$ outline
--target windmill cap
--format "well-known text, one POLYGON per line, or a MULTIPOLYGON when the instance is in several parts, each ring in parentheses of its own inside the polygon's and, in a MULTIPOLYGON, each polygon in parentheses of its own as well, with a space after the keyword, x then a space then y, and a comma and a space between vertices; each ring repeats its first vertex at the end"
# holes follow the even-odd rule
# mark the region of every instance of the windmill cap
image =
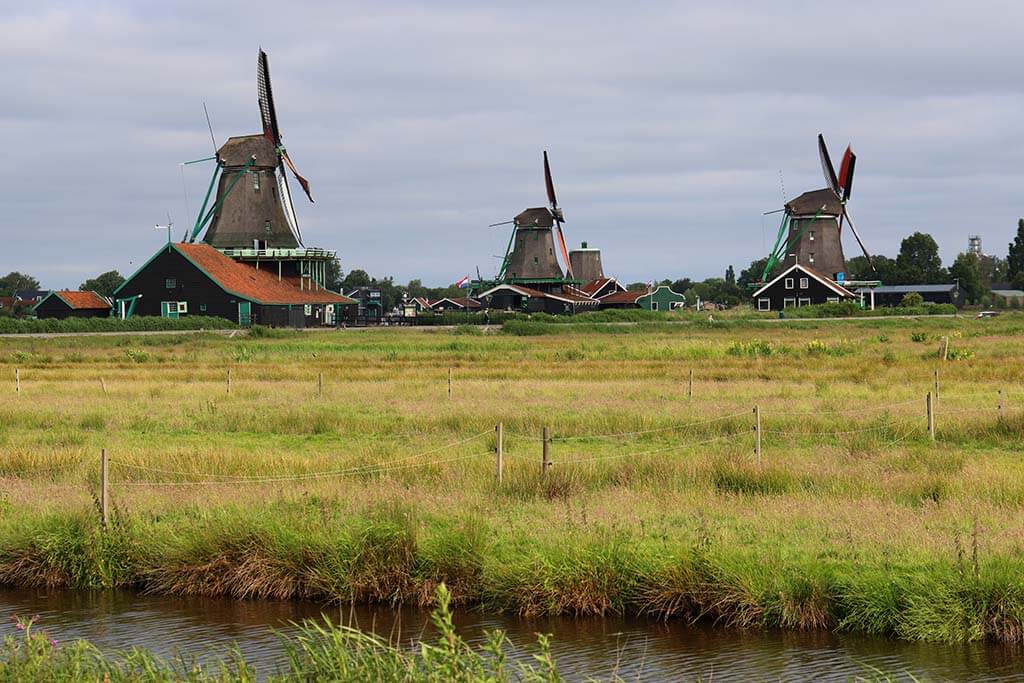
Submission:
POLYGON ((514 218, 514 222, 517 227, 532 227, 549 228, 554 225, 554 217, 551 211, 546 207, 537 207, 524 210, 514 218))
POLYGON ((791 200, 785 204, 785 210, 791 215, 797 216, 816 215, 838 216, 843 213, 843 207, 837 195, 829 188, 806 192, 791 200))
POLYGON ((272 142, 265 136, 260 134, 230 137, 217 152, 218 157, 225 167, 238 167, 243 166, 255 157, 254 166, 266 168, 276 168, 279 162, 277 150, 272 142))

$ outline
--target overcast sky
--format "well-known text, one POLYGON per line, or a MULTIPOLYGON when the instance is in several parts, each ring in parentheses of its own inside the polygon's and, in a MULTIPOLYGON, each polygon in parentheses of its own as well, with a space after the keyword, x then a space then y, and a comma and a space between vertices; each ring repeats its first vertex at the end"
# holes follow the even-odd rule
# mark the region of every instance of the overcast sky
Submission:
MULTIPOLYGON (((281 127, 292 159, 312 184, 316 205, 295 196, 306 245, 338 249, 343 267, 443 286, 470 272, 494 273, 509 229, 485 227, 545 201, 540 152, 548 148, 569 242, 601 247, 606 271, 628 281, 718 275, 731 263, 739 269, 769 251, 780 215, 761 216, 795 194, 823 186, 814 137, 823 131, 837 160, 849 141, 859 156, 851 211, 870 251, 895 255, 901 238, 917 228, 933 233, 948 264, 977 231, 987 251, 1004 256, 1020 215, 1024 151, 1023 4, 1007 2, 703 2, 518 2, 490 8, 479 2, 371 2, 29 3, 0 0, 0 131, 4 162, 0 167, 0 273, 18 269, 38 277, 46 287, 75 287, 85 278, 113 268, 132 273, 167 237, 151 227, 172 215, 177 239, 194 218, 212 167, 179 163, 212 153, 202 105, 207 102, 217 139, 260 131, 255 80, 257 48, 268 50, 281 127)), ((856 242, 848 240, 846 257, 857 255, 856 242)))

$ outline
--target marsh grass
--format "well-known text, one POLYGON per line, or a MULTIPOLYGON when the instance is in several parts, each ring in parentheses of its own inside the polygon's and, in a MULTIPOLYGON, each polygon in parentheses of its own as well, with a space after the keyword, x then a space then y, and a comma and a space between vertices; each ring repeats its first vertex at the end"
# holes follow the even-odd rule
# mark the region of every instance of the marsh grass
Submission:
POLYGON ((1018 522, 1024 501, 1022 318, 1009 314, 995 320, 934 319, 827 322, 640 320, 635 323, 513 321, 546 328, 538 337, 437 329, 303 333, 262 330, 243 340, 215 336, 0 340, 0 449, 0 583, 53 588, 126 588, 163 593, 431 604, 443 582, 456 602, 529 614, 649 614, 747 627, 832 628, 914 639, 1019 641, 1024 597, 1010 578, 1024 570, 1024 531, 1018 522), (924 394, 932 389, 935 353, 925 360, 911 333, 971 339, 972 358, 940 366, 937 443, 926 434, 924 394), (96 506, 100 448, 110 453, 115 525, 101 534, 96 506), (956 544, 977 517, 976 564, 961 572, 956 544), (506 426, 504 479, 496 485, 493 427, 506 426), (762 461, 754 459, 751 408, 760 405, 764 432, 762 461), (550 427, 552 468, 542 474, 540 434, 550 427), (448 368, 455 368, 454 397, 447 400, 448 368), (15 367, 21 369, 22 393, 12 391, 15 367), (1005 415, 996 410, 998 389, 1004 389, 1005 415), (690 369, 695 377, 693 399, 687 398, 690 369))

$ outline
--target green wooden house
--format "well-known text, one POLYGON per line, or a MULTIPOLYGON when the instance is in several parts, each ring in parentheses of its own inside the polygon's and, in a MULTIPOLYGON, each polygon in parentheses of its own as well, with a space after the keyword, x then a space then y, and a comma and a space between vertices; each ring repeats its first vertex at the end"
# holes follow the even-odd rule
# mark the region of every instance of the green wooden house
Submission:
POLYGON ((686 301, 685 296, 674 291, 667 285, 661 285, 636 300, 636 304, 640 309, 659 311, 669 311, 684 307, 686 301))

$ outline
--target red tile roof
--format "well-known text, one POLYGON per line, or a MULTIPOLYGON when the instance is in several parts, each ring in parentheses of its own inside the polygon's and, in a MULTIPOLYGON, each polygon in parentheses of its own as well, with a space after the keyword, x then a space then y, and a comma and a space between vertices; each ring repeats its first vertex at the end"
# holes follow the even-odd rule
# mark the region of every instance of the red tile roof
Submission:
POLYGON ((316 290, 301 290, 295 279, 280 279, 272 273, 238 262, 205 243, 177 243, 172 246, 226 291, 240 297, 264 304, 303 304, 356 303, 352 299, 324 289, 316 290))
POLYGON ((61 290, 53 292, 68 305, 71 309, 110 309, 111 306, 109 302, 94 291, 82 291, 61 290))
POLYGON ((613 304, 624 303, 635 304, 640 297, 644 296, 649 292, 643 291, 617 291, 600 298, 599 301, 603 304, 613 304))
POLYGON ((599 291, 610 282, 614 279, 607 277, 601 277, 593 280, 584 285, 581 289, 587 294, 592 295, 599 291))

